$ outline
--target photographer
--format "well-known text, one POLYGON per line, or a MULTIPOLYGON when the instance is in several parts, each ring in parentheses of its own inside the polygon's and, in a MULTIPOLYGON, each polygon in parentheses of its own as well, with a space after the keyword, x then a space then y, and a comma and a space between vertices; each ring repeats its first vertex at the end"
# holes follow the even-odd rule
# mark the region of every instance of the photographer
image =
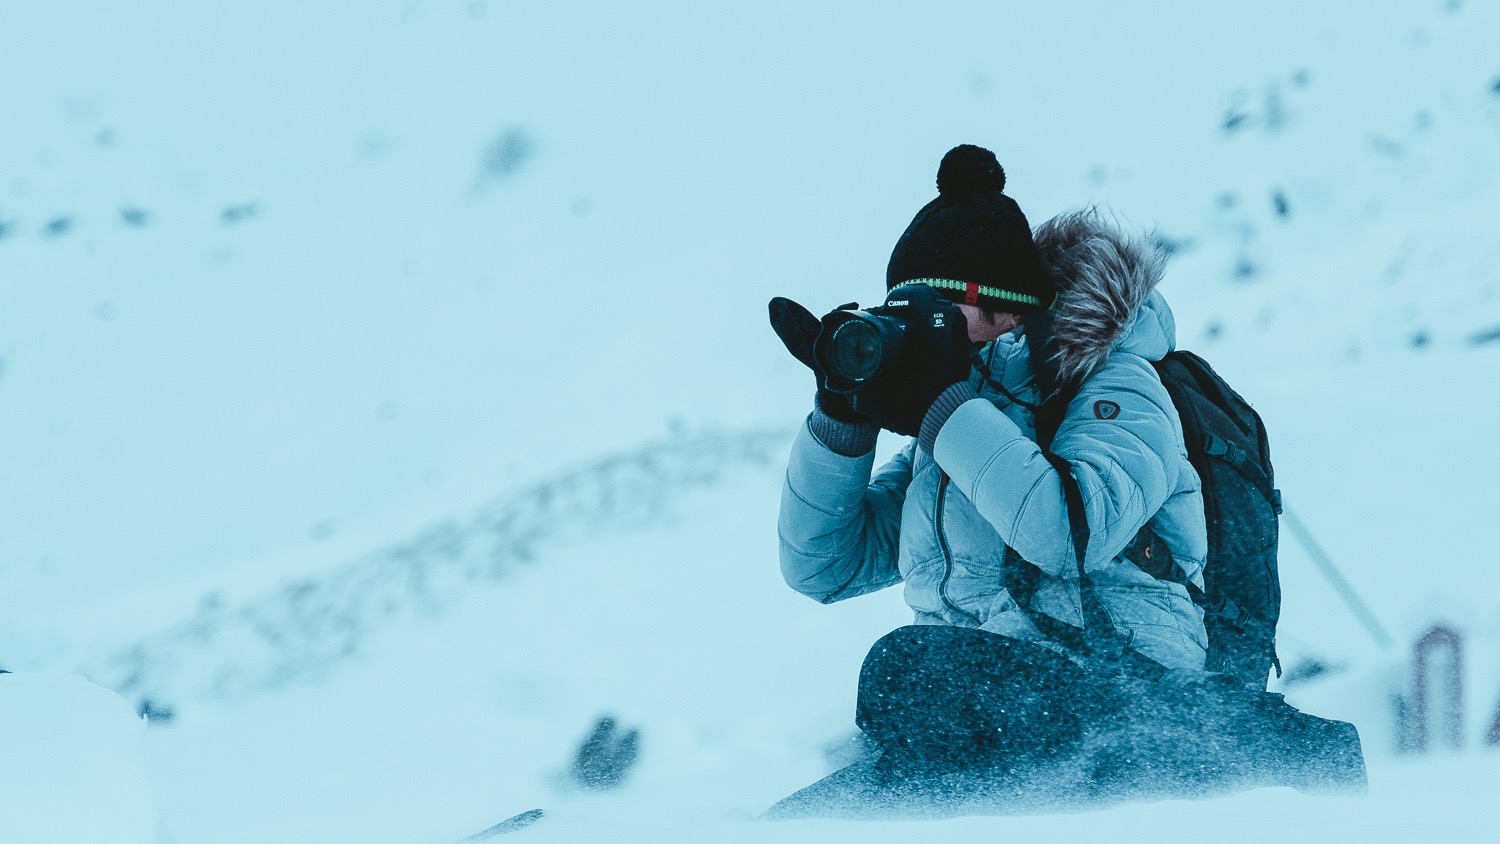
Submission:
POLYGON ((938 169, 939 196, 920 211, 897 243, 887 268, 887 305, 862 314, 845 308, 819 320, 795 302, 772 300, 771 323, 789 350, 818 374, 817 403, 793 445, 779 516, 781 570, 789 586, 826 604, 902 583, 915 625, 894 632, 872 650, 861 677, 859 725, 882 745, 949 761, 998 753, 1063 751, 1099 706, 1083 692, 1092 680, 1078 638, 1089 606, 1080 593, 1080 567, 1130 656, 1160 675, 1203 672, 1207 639, 1202 615, 1185 586, 1201 582, 1207 537, 1199 479, 1187 458, 1179 416, 1151 364, 1175 348, 1174 318, 1156 287, 1164 265, 1158 252, 1089 211, 1063 215, 1032 231, 1018 205, 1004 193, 1005 174, 991 152, 966 144, 947 153, 938 169), (1077 558, 1062 470, 1070 473, 1087 526, 1086 557, 1077 558), (916 438, 876 471, 874 445, 880 429, 916 438), (1065 386, 1066 408, 1046 401, 1065 386))

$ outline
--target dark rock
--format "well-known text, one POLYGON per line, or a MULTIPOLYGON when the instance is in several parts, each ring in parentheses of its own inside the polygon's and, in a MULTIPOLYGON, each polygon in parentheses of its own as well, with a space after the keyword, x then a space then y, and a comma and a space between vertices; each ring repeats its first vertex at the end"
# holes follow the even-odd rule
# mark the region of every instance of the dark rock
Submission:
POLYGON ((463 840, 460 844, 467 844, 467 842, 481 842, 490 840, 498 836, 514 832, 529 827, 544 817, 544 809, 534 809, 529 811, 516 815, 463 840))
POLYGON ((640 733, 637 729, 623 730, 613 718, 606 716, 599 719, 589 735, 580 745, 568 770, 568 775, 574 784, 585 790, 604 791, 618 788, 638 762, 640 733))
POLYGON ((164 725, 173 721, 175 717, 175 712, 171 707, 147 698, 141 700, 137 707, 137 715, 147 718, 150 725, 164 725))

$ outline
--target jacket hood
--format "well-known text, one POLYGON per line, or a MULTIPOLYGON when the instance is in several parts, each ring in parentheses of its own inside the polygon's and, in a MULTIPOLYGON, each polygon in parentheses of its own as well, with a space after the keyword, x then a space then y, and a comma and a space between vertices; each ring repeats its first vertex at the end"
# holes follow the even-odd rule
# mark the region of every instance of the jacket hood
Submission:
POLYGON ((1159 360, 1175 347, 1175 322, 1163 297, 1155 289, 1165 270, 1165 255, 1143 237, 1129 234, 1094 208, 1061 214, 1038 226, 1033 235, 1043 263, 1058 285, 1058 298, 1052 316, 1060 380, 1084 379, 1105 360, 1112 349, 1119 347, 1150 360, 1159 360))

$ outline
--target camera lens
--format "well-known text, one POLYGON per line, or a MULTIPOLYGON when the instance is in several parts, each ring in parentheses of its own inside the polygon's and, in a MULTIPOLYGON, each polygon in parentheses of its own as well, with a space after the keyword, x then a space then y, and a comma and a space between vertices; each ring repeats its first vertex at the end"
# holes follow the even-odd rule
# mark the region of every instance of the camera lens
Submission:
POLYGON ((873 377, 882 362, 882 340, 876 328, 868 323, 860 320, 850 320, 837 327, 829 341, 829 364, 838 376, 852 382, 861 382, 873 377))

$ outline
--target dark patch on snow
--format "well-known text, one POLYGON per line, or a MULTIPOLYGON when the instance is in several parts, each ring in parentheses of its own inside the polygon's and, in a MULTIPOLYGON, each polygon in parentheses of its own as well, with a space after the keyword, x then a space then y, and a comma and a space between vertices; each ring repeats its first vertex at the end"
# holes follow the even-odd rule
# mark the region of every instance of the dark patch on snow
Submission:
POLYGON ((1271 198, 1274 211, 1277 216, 1284 219, 1290 217, 1290 208, 1289 203, 1285 194, 1280 188, 1273 190, 1271 198))
POLYGON ((1247 282, 1252 280, 1258 276, 1260 272, 1259 266, 1246 256, 1240 256, 1236 260, 1231 272, 1231 278, 1236 281, 1241 282, 1247 282))
POLYGON ((1327 662, 1315 656, 1308 656, 1300 659, 1291 665, 1282 677, 1283 686, 1287 689, 1338 673, 1343 670, 1345 666, 1327 662))
POLYGON ((136 709, 136 715, 147 718, 149 726, 157 726, 169 724, 176 718, 174 708, 146 697, 140 701, 136 709))
POLYGON ((1215 320, 1205 325, 1204 334, 1206 341, 1211 342, 1217 340, 1222 336, 1224 329, 1222 322, 1215 320))
POLYGON ((1159 231, 1153 231, 1147 234, 1148 241, 1168 258, 1174 257, 1178 254, 1189 251, 1197 244, 1191 237, 1177 238, 1159 231))
POLYGON ((42 230, 43 237, 48 238, 54 238, 62 236, 71 231, 73 227, 73 218, 66 216, 62 216, 54 219, 45 224, 42 230))
POLYGON ((128 205, 121 208, 120 213, 121 220, 127 225, 132 227, 141 228, 147 227, 150 223, 151 215, 148 211, 132 205, 128 205))
POLYGON ((1371 135, 1368 140, 1369 147, 1376 153, 1391 159, 1403 159, 1407 153, 1406 147, 1398 142, 1378 135, 1371 135))
POLYGON ((19 227, 15 220, 10 221, 0 220, 0 240, 3 240, 14 232, 19 227))
POLYGON ((1249 115, 1243 112, 1231 112, 1226 114, 1222 127, 1227 132, 1231 134, 1243 126, 1249 119, 1249 115))
POLYGON ((1491 93, 1500 97, 1500 76, 1496 76, 1492 82, 1490 89, 1491 93))
POLYGON ((1475 346, 1479 346, 1486 345, 1491 343, 1500 342, 1500 324, 1474 333, 1470 335, 1469 340, 1470 345, 1475 346))
POLYGON ((1429 346, 1432 340, 1430 333, 1425 330, 1419 330, 1411 335, 1408 339, 1409 345, 1415 350, 1421 350, 1429 346))
POLYGON ((465 842, 479 842, 486 841, 504 834, 512 833, 530 826, 542 818, 545 813, 540 809, 535 809, 515 816, 472 836, 465 838, 461 844, 465 842))
POLYGON ((98 146, 107 148, 113 147, 116 142, 116 132, 111 128, 106 127, 99 130, 95 137, 95 141, 98 146))
POLYGON ((498 836, 518 831, 527 828, 543 818, 545 814, 542 809, 534 809, 529 811, 516 815, 463 840, 460 844, 488 841, 498 836))
POLYGON ((1248 88, 1239 88, 1230 93, 1221 121, 1221 129, 1229 136, 1257 126, 1272 134, 1282 131, 1289 123, 1290 115, 1284 90, 1287 84, 1294 89, 1304 89, 1311 81, 1311 73, 1304 68, 1291 73, 1289 84, 1281 79, 1273 79, 1267 82, 1257 99, 1248 88))
POLYGON ((1230 103, 1225 112, 1221 122, 1221 128, 1228 134, 1233 134, 1242 129, 1247 128, 1251 120, 1251 115, 1246 107, 1249 100, 1249 92, 1243 89, 1238 89, 1230 94, 1230 103))
POLYGON ((638 729, 622 729, 613 717, 604 716, 597 721, 590 733, 580 745, 568 769, 568 776, 573 784, 585 790, 596 791, 613 790, 621 785, 638 762, 640 734, 638 729))
POLYGON ((257 218, 260 214, 260 207, 258 202, 246 202, 228 205, 221 211, 220 220, 225 225, 234 225, 257 218))
POLYGON ((1284 128, 1287 122, 1287 113, 1280 86, 1273 83, 1266 90, 1264 101, 1264 119, 1266 130, 1270 132, 1277 132, 1284 128))
POLYGON ((507 181, 517 173, 535 154, 535 144, 523 127, 511 127, 502 132, 490 141, 481 154, 475 190, 481 189, 489 183, 497 183, 507 181))

